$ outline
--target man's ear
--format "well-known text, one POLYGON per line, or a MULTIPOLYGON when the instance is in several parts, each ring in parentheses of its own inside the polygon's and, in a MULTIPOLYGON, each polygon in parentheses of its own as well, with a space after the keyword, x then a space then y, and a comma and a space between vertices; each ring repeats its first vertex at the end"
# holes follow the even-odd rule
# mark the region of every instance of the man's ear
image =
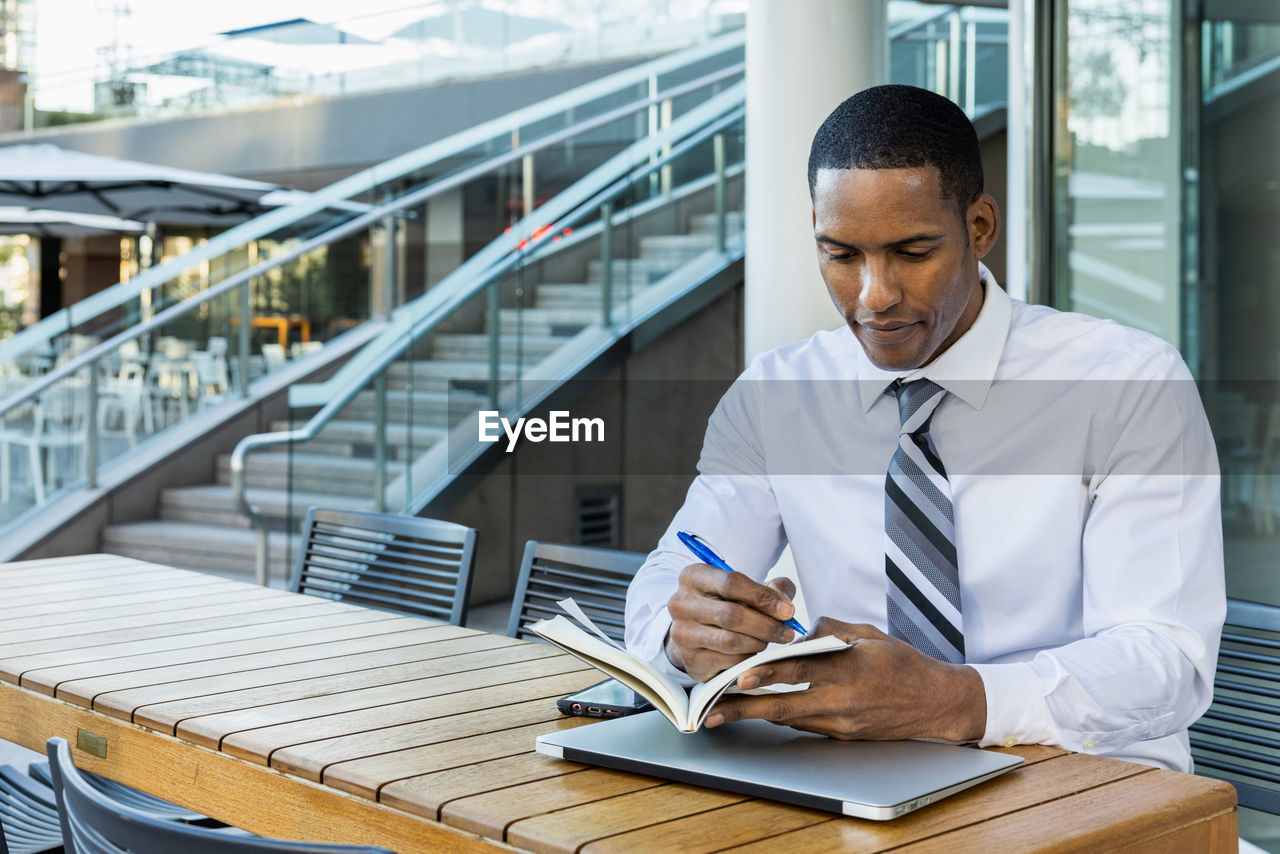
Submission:
POLYGON ((1001 222, 997 203, 990 194, 984 193, 968 207, 966 220, 970 241, 974 248, 975 254, 978 259, 985 257, 994 246, 1000 231, 1001 222))
POLYGON ((816 228, 816 209, 811 209, 811 228, 816 228))

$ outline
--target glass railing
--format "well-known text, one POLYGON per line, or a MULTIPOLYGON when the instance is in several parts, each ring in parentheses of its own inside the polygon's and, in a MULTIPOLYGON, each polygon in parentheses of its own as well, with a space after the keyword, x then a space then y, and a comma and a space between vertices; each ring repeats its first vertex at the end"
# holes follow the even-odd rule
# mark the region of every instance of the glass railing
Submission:
POLYGON ((357 371, 413 322, 422 297, 440 289, 442 272, 465 264, 473 272, 498 259, 492 251, 473 258, 474 246, 487 246, 524 215, 639 139, 653 137, 741 78, 741 34, 628 70, 359 173, 300 202, 231 229, 183 255, 85 300, 0 344, 0 524, 16 519, 68 489, 96 484, 101 469, 145 447, 150 438, 181 429, 211 408, 300 378, 332 356, 315 353, 334 345, 340 354, 381 331, 348 368, 357 371))
POLYGON ((942 6, 894 0, 890 4, 890 82, 924 87, 955 101, 972 119, 985 107, 1007 103, 1008 93, 1008 9, 971 6, 942 6))
POLYGON ((482 264, 465 264, 416 306, 414 322, 386 335, 387 343, 353 381, 336 380, 290 394, 296 420, 323 403, 319 411, 289 430, 249 437, 239 444, 231 460, 232 486, 265 542, 269 528, 294 528, 310 503, 415 514, 493 444, 478 441, 478 412, 486 409, 511 422, 538 405, 631 330, 742 256, 743 92, 740 84, 691 110, 658 134, 636 142, 527 216, 475 258, 494 253, 482 264), (278 496, 271 508, 244 498, 247 487, 278 496))
MULTIPOLYGON (((43 72, 33 79, 37 125, 131 118, 149 120, 271 105, 303 98, 326 98, 560 67, 652 56, 692 47, 744 25, 744 0, 689 0, 654 11, 649 0, 617 0, 569 3, 557 0, 539 3, 536 12, 524 14, 477 0, 453 0, 449 3, 399 3, 391 10, 362 10, 326 21, 300 18, 222 33, 218 37, 150 54, 134 48, 121 57, 131 35, 125 30, 116 51, 105 50, 97 64, 43 72)), ((121 15, 119 6, 97 10, 98 19, 121 15)))
POLYGON ((1257 20, 1207 20, 1202 22, 1202 55, 1201 62, 1203 96, 1205 103, 1210 103, 1280 70, 1280 22, 1257 20))

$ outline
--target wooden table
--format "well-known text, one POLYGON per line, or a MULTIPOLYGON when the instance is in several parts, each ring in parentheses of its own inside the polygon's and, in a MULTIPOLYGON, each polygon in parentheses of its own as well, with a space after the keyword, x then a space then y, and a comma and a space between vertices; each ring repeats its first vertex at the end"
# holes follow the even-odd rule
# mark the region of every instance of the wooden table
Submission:
POLYGON ((592 722, 558 716, 552 699, 598 680, 595 671, 547 646, 277 591, 115 556, 93 555, 0 565, 0 736, 41 751, 50 735, 69 739, 78 765, 254 831, 281 837, 383 844, 399 852, 509 850, 606 852, 743 850, 760 852, 1037 850, 1093 852, 1126 846, 1127 851, 1235 851, 1235 791, 1217 781, 1040 746, 1012 748, 1028 762, 1013 772, 893 822, 872 822, 542 757, 532 751, 536 735, 592 722))

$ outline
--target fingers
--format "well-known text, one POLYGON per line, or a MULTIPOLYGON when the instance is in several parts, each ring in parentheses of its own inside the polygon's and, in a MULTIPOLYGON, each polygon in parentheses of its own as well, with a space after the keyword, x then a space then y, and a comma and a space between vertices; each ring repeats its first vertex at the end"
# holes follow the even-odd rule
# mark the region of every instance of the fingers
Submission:
POLYGON ((740 603, 776 620, 790 619, 796 611, 789 597, 773 587, 758 583, 743 574, 726 572, 703 564, 693 564, 685 568, 680 577, 681 588, 687 586, 704 594, 726 600, 740 603))
POLYGON ((830 635, 836 636, 848 643, 866 639, 882 640, 889 638, 886 634, 871 624, 855 624, 843 622, 830 617, 823 616, 818 619, 808 637, 815 638, 830 635))
MULTIPOLYGON (((764 648, 764 642, 785 643, 795 635, 779 619, 760 609, 768 596, 768 607, 774 612, 795 610, 790 602, 779 599, 778 591, 756 583, 743 576, 700 565, 692 565, 681 574, 680 587, 667 605, 674 624, 691 624, 725 630, 763 643, 748 648, 740 646, 743 642, 713 643, 709 648, 730 653, 754 652, 764 648)), ((698 638, 688 637, 690 641, 702 639, 713 640, 714 636, 704 633, 698 638)), ((685 637, 676 637, 677 642, 684 643, 685 637)))
POLYGON ((782 622, 795 612, 789 597, 790 585, 772 586, 760 584, 741 574, 726 572, 700 563, 687 566, 681 574, 677 591, 667 603, 672 622, 667 641, 668 659, 696 679, 705 679, 765 648, 768 643, 787 643, 795 637, 795 633, 782 622))
POLYGON ((771 587, 783 595, 788 600, 794 600, 796 590, 796 586, 789 578, 783 577, 777 577, 767 582, 766 586, 771 587))

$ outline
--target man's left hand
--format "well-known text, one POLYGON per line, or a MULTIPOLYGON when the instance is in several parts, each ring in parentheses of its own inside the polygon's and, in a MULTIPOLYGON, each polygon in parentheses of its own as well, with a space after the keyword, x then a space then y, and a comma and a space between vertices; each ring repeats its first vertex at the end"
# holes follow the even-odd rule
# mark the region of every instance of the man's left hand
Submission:
POLYGON ((758 718, 841 739, 884 740, 931 737, 960 742, 980 740, 986 728, 986 701, 982 679, 974 668, 943 662, 923 654, 903 640, 891 637, 872 626, 848 624, 823 616, 810 636, 836 635, 853 646, 834 653, 776 661, 747 671, 739 677, 738 686, 746 691, 763 685, 810 683, 807 690, 772 694, 726 696, 719 701, 706 721, 707 727, 745 718, 758 718))

